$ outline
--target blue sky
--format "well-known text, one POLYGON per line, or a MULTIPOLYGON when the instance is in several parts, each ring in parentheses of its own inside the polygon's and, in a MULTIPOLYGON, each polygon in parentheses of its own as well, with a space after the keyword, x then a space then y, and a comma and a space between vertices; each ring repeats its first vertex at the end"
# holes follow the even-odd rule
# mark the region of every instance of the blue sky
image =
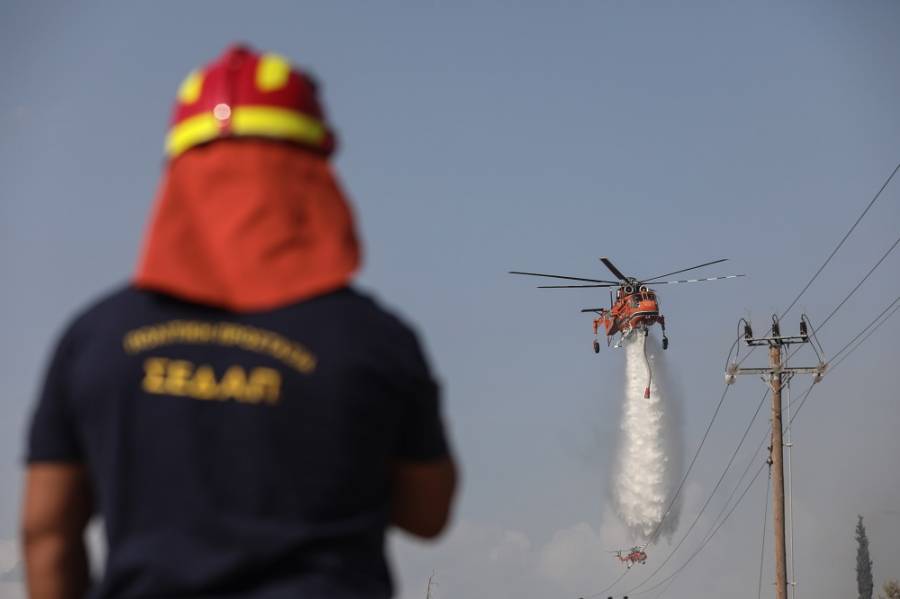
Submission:
MULTIPOLYGON (((516 269, 604 277, 598 256, 607 255, 629 273, 648 276, 721 257, 732 259, 705 274, 747 273, 746 279, 659 289, 672 343, 666 358, 681 391, 688 449, 693 449, 721 392, 724 362, 739 317, 749 315, 758 326, 788 305, 900 160, 900 4, 886 0, 857 2, 486 2, 30 3, 15 1, 0 5, 0 296, 0 376, 7 396, 0 407, 1 538, 15 536, 23 426, 51 341, 78 306, 129 277, 162 164, 162 143, 172 99, 182 77, 237 39, 284 54, 317 74, 342 144, 335 162, 354 201, 367 253, 360 283, 417 325, 445 387, 447 415, 466 478, 453 532, 430 548, 400 539, 391 544, 404 597, 415 597, 433 568, 441 584, 437 596, 579 597, 598 590, 618 572, 603 552, 621 537, 607 506, 608 471, 618 429, 623 356, 614 351, 591 352, 590 318, 577 310, 607 301, 594 290, 542 290, 505 272, 516 269)), ((857 512, 869 521, 876 580, 900 575, 900 480, 893 463, 900 451, 896 336, 900 320, 890 321, 813 393, 794 431, 799 588, 806 594, 853 593, 854 526, 857 512)), ((785 322, 793 328, 800 310, 820 322, 892 243, 900 230, 900 181, 894 182, 785 322)), ((756 586, 764 491, 762 480, 707 549, 673 584, 672 595, 756 586)), ((688 484, 684 520, 690 521, 710 491, 765 388, 746 376, 733 389, 688 484)), ((900 292, 900 256, 892 254, 820 334, 826 351, 835 351, 900 292)), ((691 536, 680 551, 689 554, 700 542, 691 536)), ((767 425, 760 416, 752 447, 767 425)))

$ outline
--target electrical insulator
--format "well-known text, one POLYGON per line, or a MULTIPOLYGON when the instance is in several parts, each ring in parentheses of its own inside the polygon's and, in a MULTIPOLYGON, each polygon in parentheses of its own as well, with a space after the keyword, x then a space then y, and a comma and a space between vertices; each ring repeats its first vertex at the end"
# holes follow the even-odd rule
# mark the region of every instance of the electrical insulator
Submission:
POLYGON ((805 320, 801 320, 800 325, 800 336, 805 339, 808 337, 808 333, 807 324, 805 320))
POLYGON ((737 362, 733 362, 727 366, 725 376, 725 380, 726 384, 730 385, 734 383, 736 379, 736 375, 738 367, 737 362))

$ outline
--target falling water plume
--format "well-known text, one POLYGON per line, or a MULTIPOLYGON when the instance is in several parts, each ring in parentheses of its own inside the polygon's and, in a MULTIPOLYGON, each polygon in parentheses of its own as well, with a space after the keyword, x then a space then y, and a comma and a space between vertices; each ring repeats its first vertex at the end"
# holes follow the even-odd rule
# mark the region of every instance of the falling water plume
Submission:
POLYGON ((641 542, 655 542, 661 535, 670 536, 678 524, 679 504, 669 506, 680 478, 682 465, 682 445, 678 405, 665 371, 662 351, 655 337, 637 331, 622 343, 626 355, 625 374, 625 395, 622 413, 621 434, 613 481, 613 498, 615 509, 625 525, 641 542))

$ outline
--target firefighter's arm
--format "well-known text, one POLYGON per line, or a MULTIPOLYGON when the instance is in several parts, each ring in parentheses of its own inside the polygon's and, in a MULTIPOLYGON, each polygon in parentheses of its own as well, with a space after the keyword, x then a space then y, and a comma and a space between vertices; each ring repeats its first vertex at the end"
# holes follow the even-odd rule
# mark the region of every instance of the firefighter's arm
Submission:
POLYGON ((424 538, 434 538, 442 532, 448 520, 457 480, 457 469, 450 456, 433 461, 418 462, 408 461, 396 461, 393 466, 392 497, 392 524, 414 535, 424 538))
POLYGON ((28 594, 31 599, 56 599, 84 597, 89 587, 89 571, 87 553, 84 541, 84 532, 92 512, 92 502, 88 477, 84 466, 76 463, 32 463, 27 469, 22 513, 21 530, 28 594))

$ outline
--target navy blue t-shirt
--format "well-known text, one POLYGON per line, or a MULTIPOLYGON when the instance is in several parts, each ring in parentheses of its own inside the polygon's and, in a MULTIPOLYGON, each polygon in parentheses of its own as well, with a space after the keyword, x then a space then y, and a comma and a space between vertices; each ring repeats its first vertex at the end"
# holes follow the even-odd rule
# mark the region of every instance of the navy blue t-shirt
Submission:
POLYGON ((73 322, 56 348, 32 422, 27 453, 28 462, 84 462, 91 478, 97 512, 104 518, 109 547, 105 574, 92 591, 92 597, 133 597, 378 598, 391 596, 391 582, 384 555, 384 533, 388 524, 390 465, 396 460, 431 461, 448 455, 438 403, 438 390, 413 331, 365 296, 349 288, 271 311, 236 314, 129 287, 108 296, 73 322))

